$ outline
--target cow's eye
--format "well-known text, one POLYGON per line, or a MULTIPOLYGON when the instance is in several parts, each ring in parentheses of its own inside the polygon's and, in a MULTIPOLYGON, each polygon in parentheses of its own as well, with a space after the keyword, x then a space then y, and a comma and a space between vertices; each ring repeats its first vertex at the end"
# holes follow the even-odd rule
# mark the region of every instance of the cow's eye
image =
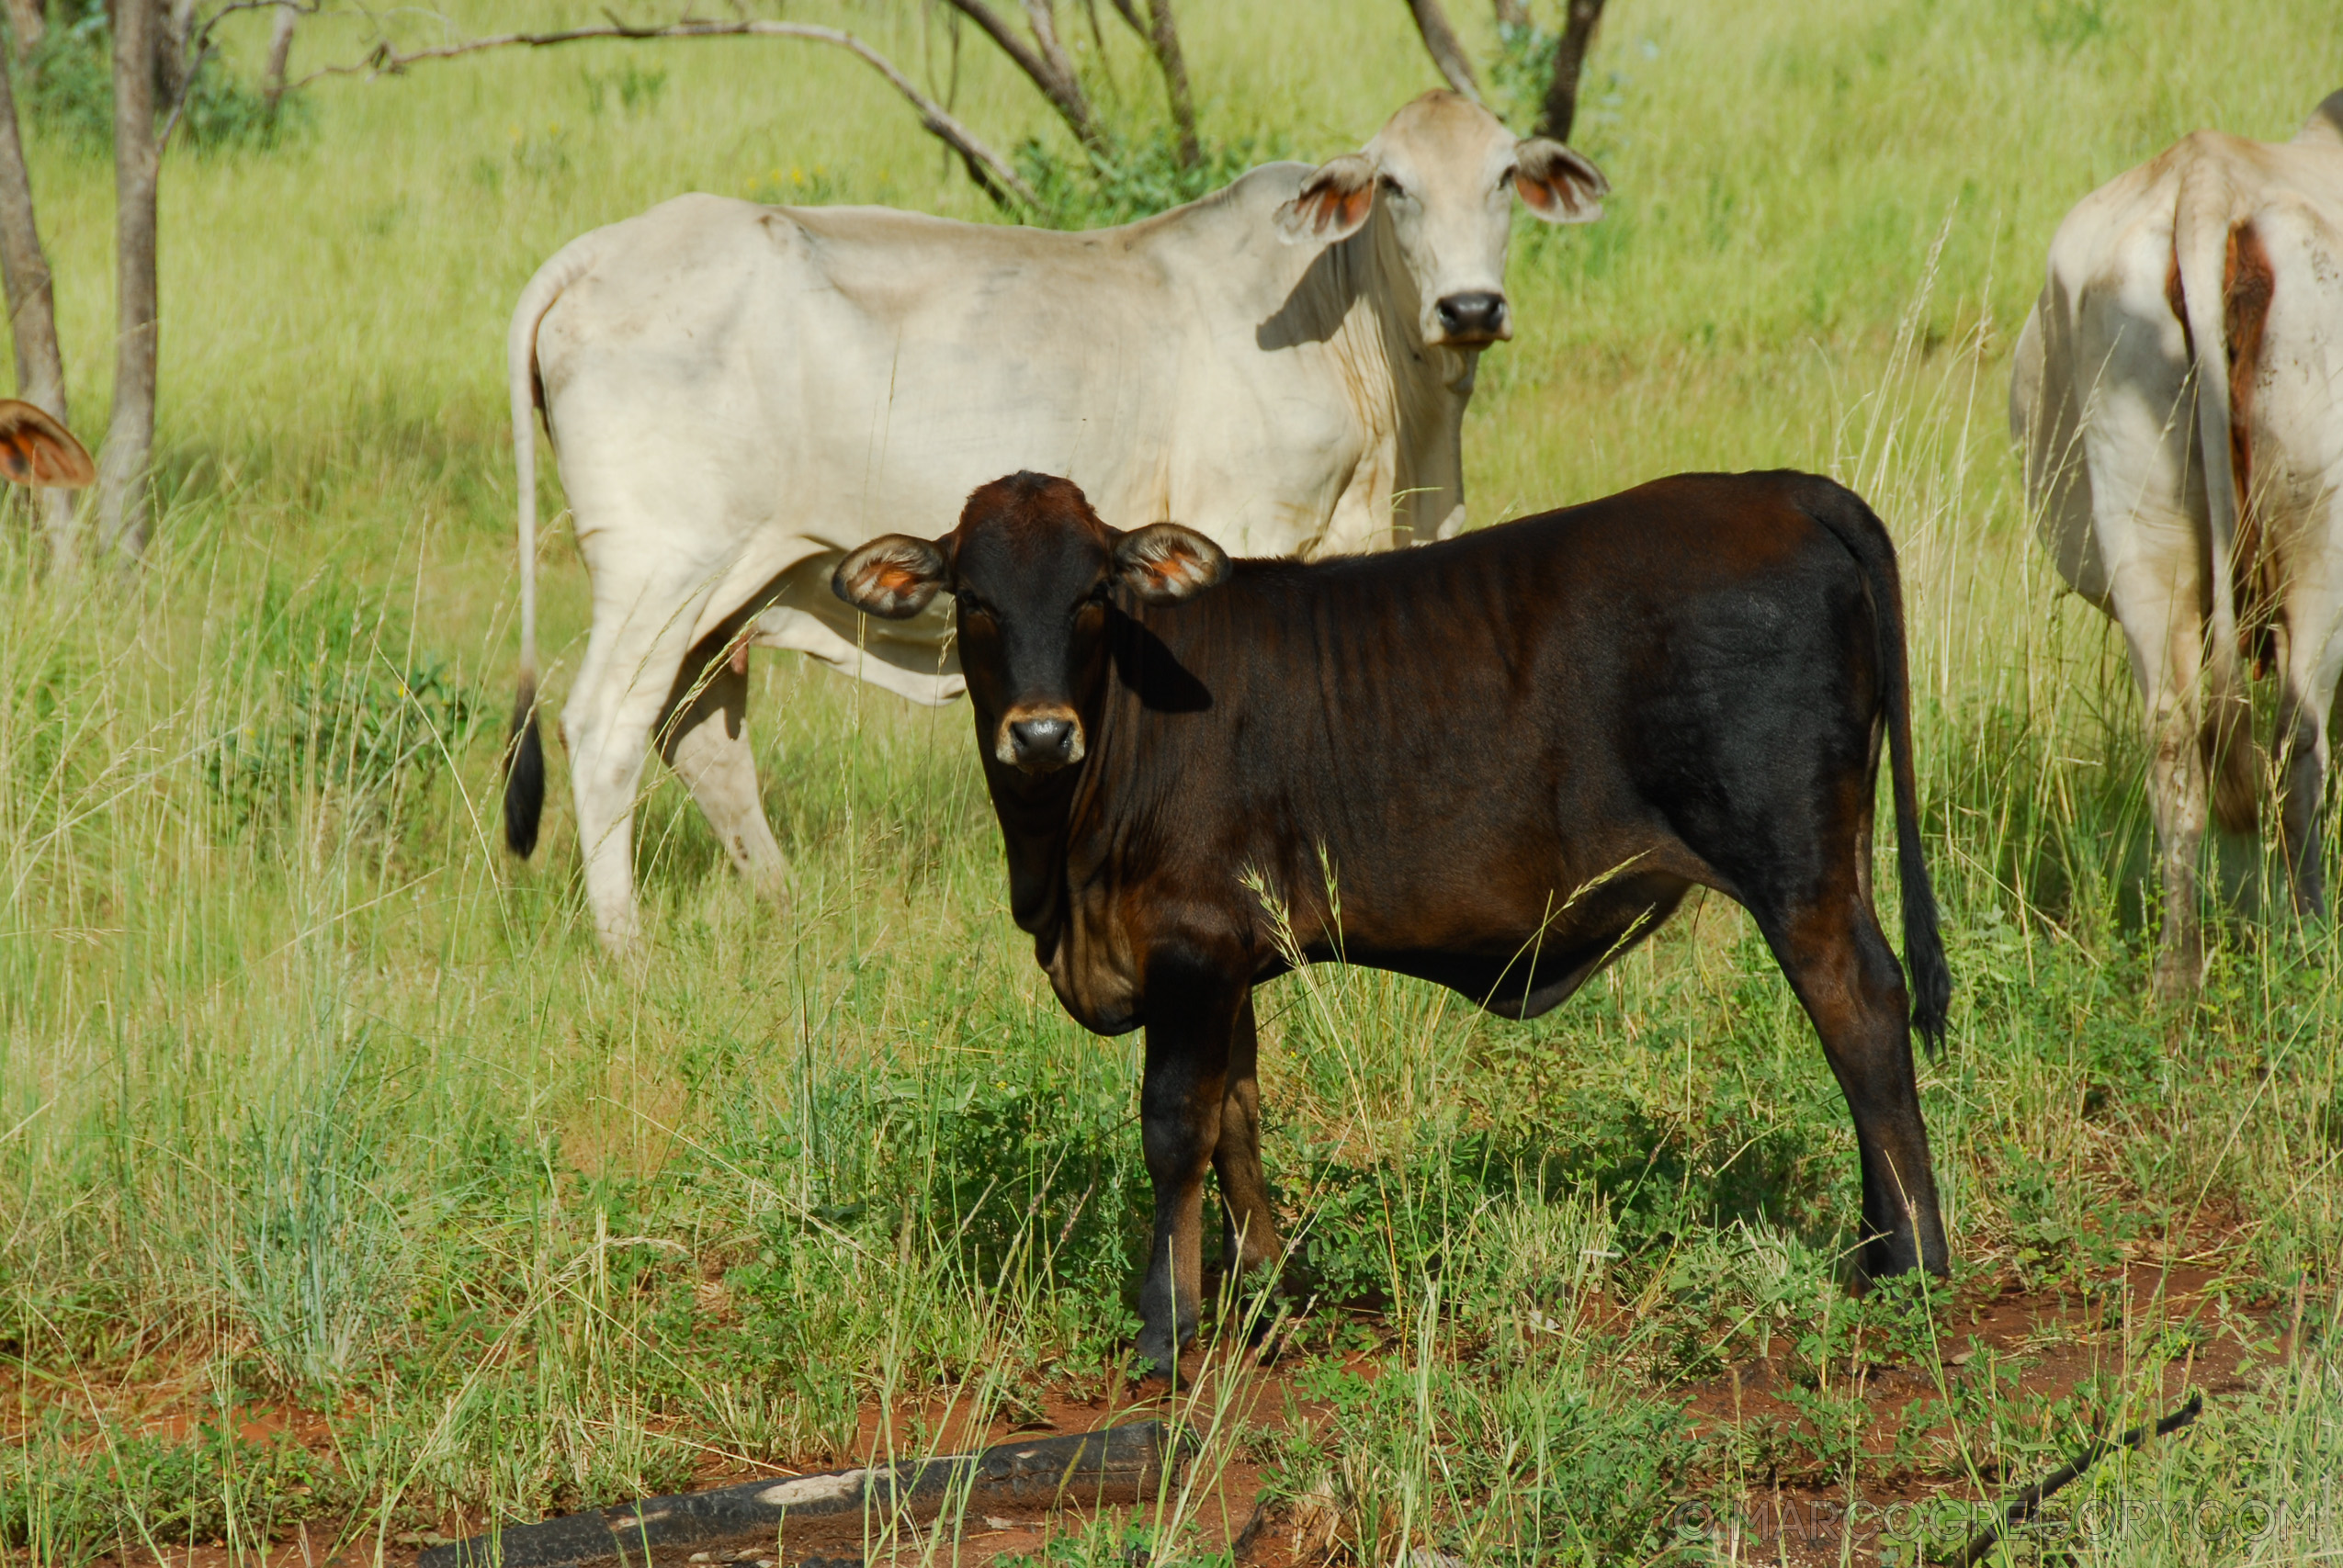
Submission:
POLYGON ((1405 186, 1396 178, 1388 175, 1380 175, 1379 183, 1382 188, 1392 197, 1405 198, 1409 194, 1405 186))
POLYGON ((961 590, 956 593, 956 604, 961 614, 965 615, 981 615, 989 617, 992 615, 990 607, 975 594, 966 590, 961 590))

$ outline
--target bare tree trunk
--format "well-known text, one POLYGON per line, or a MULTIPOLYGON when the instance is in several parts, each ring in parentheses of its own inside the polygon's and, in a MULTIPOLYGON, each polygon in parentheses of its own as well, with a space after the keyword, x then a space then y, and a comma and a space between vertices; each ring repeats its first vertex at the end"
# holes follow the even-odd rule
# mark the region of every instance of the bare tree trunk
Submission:
POLYGON ((1567 141, 1575 119, 1580 77, 1606 0, 1568 0, 1565 29, 1557 45, 1537 134, 1557 141, 1567 141))
POLYGON ((1150 47, 1165 81, 1168 101, 1178 136, 1177 158, 1182 168, 1194 168, 1201 161, 1201 151, 1191 89, 1172 10, 1172 0, 1149 0, 1150 47))
POLYGON ((1523 0, 1493 0, 1496 17, 1500 27, 1527 28, 1532 24, 1531 15, 1523 0))
POLYGON ((99 463, 97 506, 101 543, 133 558, 143 551, 149 534, 152 502, 150 474, 156 407, 158 299, 156 256, 159 162, 154 95, 161 17, 159 0, 114 0, 115 157, 117 191, 118 303, 117 356, 112 413, 99 463))
POLYGON ((285 91, 289 59, 300 13, 291 4, 277 6, 264 71, 264 92, 270 109, 275 111, 285 91))
POLYGON ((20 62, 26 60, 38 46, 46 33, 42 0, 6 0, 9 19, 14 35, 16 58, 20 62))
MULTIPOLYGON (((0 272, 5 274, 6 298, 13 330, 17 394, 65 424, 68 413, 63 367, 55 325, 51 274, 38 232, 34 203, 8 73, 0 66, 0 272)), ((74 564, 74 493, 54 488, 32 491, 51 547, 53 565, 62 571, 74 564)))
POLYGON ((1467 56, 1439 0, 1409 0, 1409 7, 1421 39, 1432 59, 1452 89, 1477 102, 1480 99, 1477 84, 1467 56))

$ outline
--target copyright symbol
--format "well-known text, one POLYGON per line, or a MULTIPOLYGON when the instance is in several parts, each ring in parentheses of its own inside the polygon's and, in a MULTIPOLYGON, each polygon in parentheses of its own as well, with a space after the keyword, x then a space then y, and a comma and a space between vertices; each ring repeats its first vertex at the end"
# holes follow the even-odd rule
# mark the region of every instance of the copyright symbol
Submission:
POLYGON ((1696 1500, 1681 1504, 1672 1513, 1671 1521, 1675 1529, 1681 1534, 1703 1535, 1709 1532, 1714 1517, 1713 1511, 1707 1504, 1696 1500))

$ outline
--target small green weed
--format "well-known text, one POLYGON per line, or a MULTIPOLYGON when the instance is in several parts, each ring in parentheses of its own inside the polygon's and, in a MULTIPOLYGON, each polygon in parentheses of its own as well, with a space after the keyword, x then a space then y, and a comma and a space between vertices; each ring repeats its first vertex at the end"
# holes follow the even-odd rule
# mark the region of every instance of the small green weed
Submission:
POLYGON ((297 595, 273 581, 238 634, 255 678, 255 701, 241 723, 210 744, 202 761, 213 793, 245 822, 277 818, 305 792, 332 791, 392 816, 472 739, 479 706, 437 658, 407 658, 381 607, 342 591, 326 589, 297 595))
POLYGON ((337 1468, 285 1437, 255 1441, 207 1423, 184 1441, 106 1429, 73 1430, 52 1414, 28 1437, 0 1449, 0 1545, 28 1551, 37 1562, 75 1563, 120 1548, 217 1542, 238 1529, 269 1534, 274 1528, 346 1508, 354 1500, 337 1468))
POLYGON ((647 69, 630 61, 609 72, 580 71, 589 115, 599 117, 613 101, 627 115, 650 112, 657 107, 669 80, 666 70, 659 68, 647 69))

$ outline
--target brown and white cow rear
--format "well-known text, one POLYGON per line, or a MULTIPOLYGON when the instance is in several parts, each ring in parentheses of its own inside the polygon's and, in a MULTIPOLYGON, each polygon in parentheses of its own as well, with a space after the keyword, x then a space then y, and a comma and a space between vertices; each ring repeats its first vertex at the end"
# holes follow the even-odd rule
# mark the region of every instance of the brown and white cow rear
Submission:
POLYGON ((2201 131, 2089 195, 2064 220, 2051 245, 2047 281, 2019 344, 2011 399, 2012 434, 2025 446, 2029 498, 2066 581, 2121 624, 2145 701, 2165 919, 2156 984, 2167 995, 2192 987, 2202 970, 2196 877, 2208 808, 2230 830, 2251 830, 2262 791, 2252 742, 2247 667, 2275 667, 2281 681, 2274 750, 2279 828, 2298 910, 2323 906, 2318 822, 2329 758, 2329 716, 2343 657, 2343 93, 2335 94, 2287 144, 2201 131))

